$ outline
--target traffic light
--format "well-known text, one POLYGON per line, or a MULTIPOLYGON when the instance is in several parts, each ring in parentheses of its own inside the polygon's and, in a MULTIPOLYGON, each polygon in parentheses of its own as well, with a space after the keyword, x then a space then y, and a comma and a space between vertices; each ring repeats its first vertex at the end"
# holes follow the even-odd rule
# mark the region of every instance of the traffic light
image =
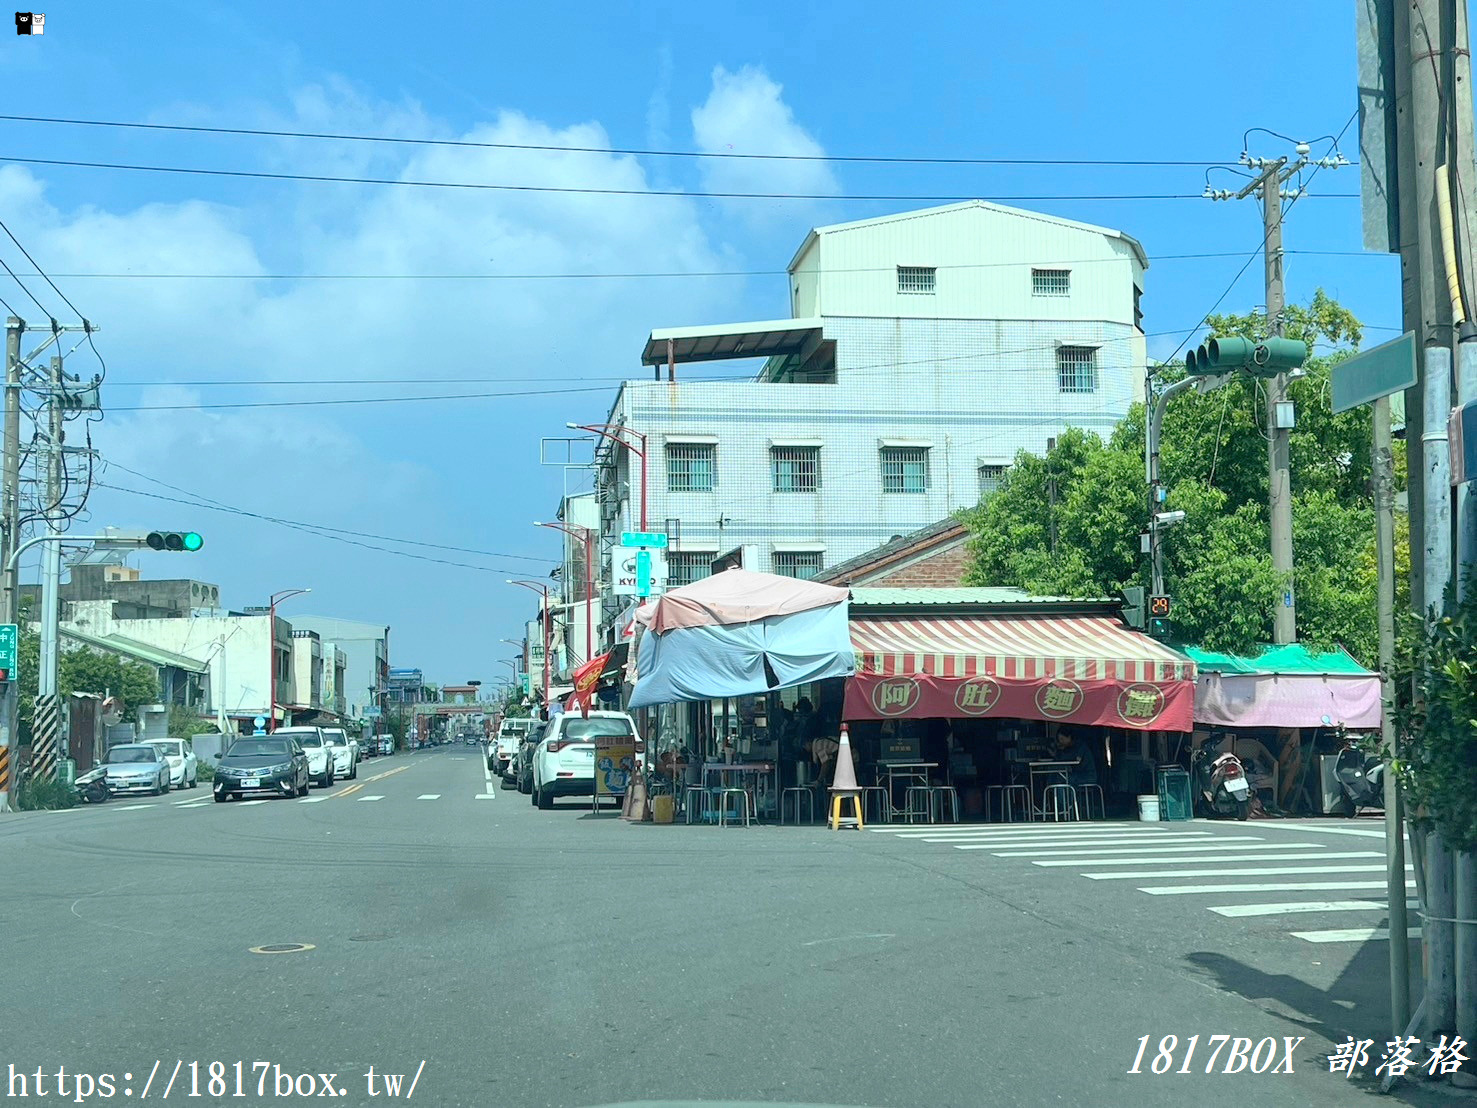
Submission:
POLYGON ((1148 632, 1151 637, 1162 642, 1169 642, 1173 635, 1173 623, 1168 617, 1150 617, 1149 621, 1148 632))
POLYGON ((203 538, 197 533, 192 531, 184 532, 164 532, 154 531, 147 535, 146 541, 149 548, 158 551, 185 552, 197 552, 203 547, 203 538))
POLYGON ((1128 627, 1142 631, 1146 626, 1145 600, 1146 594, 1146 588, 1139 586, 1132 586, 1121 589, 1124 602, 1122 611, 1124 620, 1128 627))
POLYGON ((1166 595, 1157 595, 1150 598, 1149 603, 1149 613, 1151 617, 1166 618, 1171 614, 1171 598, 1166 595))
POLYGON ((1217 376, 1243 369, 1256 376, 1269 378, 1302 365, 1307 355, 1307 346, 1302 340, 1277 337, 1270 337, 1258 343, 1242 336, 1226 336, 1211 339, 1186 355, 1186 371, 1193 376, 1217 376))

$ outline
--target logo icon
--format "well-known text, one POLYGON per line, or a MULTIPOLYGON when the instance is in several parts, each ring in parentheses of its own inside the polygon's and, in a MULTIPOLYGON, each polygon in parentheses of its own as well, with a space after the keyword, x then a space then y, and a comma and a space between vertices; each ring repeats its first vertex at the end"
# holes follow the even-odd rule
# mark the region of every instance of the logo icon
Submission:
POLYGON ((41 13, 15 12, 16 31, 18 35, 40 35, 44 33, 45 15, 41 13))
POLYGON ((1072 714, 1081 707, 1084 697, 1081 687, 1074 681, 1067 679, 1054 679, 1039 687, 1036 693, 1036 706, 1043 716, 1050 719, 1064 718, 1072 714))
POLYGON ((1126 687, 1119 693, 1116 703, 1116 709, 1120 717, 1127 723, 1141 726, 1150 724, 1160 715, 1164 707, 1164 692, 1156 686, 1145 684, 1135 684, 1126 687))
POLYGON ((873 688, 870 697, 873 707, 877 714, 884 717, 902 715, 914 707, 922 696, 918 682, 911 678, 893 678, 878 682, 873 688))
POLYGON ((974 716, 987 714, 999 700, 1001 692, 999 684, 989 677, 976 677, 963 682, 956 691, 954 699, 956 708, 964 714, 974 716))

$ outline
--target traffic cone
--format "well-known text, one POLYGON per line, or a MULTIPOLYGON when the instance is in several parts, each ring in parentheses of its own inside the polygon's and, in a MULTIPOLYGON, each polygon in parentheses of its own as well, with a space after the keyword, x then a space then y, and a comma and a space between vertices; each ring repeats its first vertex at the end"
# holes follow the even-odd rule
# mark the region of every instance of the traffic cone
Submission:
POLYGON ((836 757, 836 765, 830 790, 831 794, 830 828, 837 831, 844 824, 863 830, 862 793, 857 781, 847 724, 843 722, 840 729, 839 746, 836 757), (851 801, 853 812, 853 817, 842 817, 843 801, 851 801))

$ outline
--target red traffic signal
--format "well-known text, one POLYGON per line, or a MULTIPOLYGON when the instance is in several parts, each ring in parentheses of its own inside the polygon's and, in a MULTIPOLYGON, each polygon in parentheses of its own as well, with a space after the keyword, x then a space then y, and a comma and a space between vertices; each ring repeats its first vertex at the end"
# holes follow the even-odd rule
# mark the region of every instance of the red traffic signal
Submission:
POLYGON ((1171 613, 1171 599, 1168 595, 1151 596, 1149 603, 1149 614, 1153 617, 1168 617, 1171 613))

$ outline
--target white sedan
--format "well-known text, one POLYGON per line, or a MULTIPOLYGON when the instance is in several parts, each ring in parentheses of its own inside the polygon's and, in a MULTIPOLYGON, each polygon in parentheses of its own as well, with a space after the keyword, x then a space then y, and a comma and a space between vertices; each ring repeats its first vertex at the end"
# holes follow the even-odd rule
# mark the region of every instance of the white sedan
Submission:
POLYGON ((156 747, 170 768, 171 788, 195 788, 198 782, 198 758, 189 744, 181 739, 151 740, 151 745, 156 747))
POLYGON ((343 777, 351 780, 357 778, 357 766, 360 759, 360 750, 358 740, 351 738, 342 728, 321 728, 323 739, 328 745, 333 758, 335 776, 343 777))

